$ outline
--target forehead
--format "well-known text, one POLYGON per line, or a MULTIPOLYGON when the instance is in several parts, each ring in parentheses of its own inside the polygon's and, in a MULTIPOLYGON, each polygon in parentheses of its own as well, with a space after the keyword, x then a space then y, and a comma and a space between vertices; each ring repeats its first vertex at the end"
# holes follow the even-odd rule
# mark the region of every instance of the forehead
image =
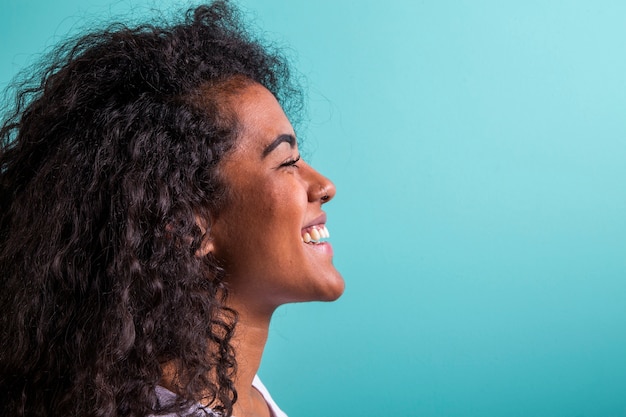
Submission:
POLYGON ((272 93, 260 84, 253 83, 240 90, 229 98, 229 104, 238 121, 239 129, 236 147, 252 148, 261 152, 278 137, 282 135, 288 135, 295 136, 293 129, 282 108, 272 93))

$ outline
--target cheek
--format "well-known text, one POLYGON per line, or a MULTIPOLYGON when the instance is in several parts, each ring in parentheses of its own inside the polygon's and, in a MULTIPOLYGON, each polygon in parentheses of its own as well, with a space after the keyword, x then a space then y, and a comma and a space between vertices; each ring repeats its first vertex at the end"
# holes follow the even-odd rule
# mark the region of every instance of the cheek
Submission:
POLYGON ((259 187, 238 188, 236 193, 232 194, 229 203, 224 209, 216 224, 217 245, 225 255, 240 253, 253 249, 259 241, 265 239, 278 217, 278 211, 281 205, 275 203, 275 196, 259 187))
POLYGON ((236 184, 231 189, 229 201, 216 221, 216 245, 220 253, 229 258, 245 253, 258 252, 259 242, 273 241, 272 247, 283 245, 287 243, 287 238, 298 236, 303 223, 307 205, 307 195, 303 186, 295 181, 287 181, 284 177, 282 182, 272 181, 252 177, 253 181, 236 184))
POLYGON ((287 228, 295 228, 294 232, 299 232, 304 220, 307 208, 307 197, 302 188, 298 186, 291 186, 273 190, 268 193, 266 201, 263 208, 264 215, 274 224, 274 227, 287 228))
POLYGON ((239 204, 242 214, 246 216, 246 223, 255 225, 261 228, 265 228, 270 223, 289 223, 291 217, 296 216, 302 209, 302 202, 306 203, 306 197, 302 198, 301 187, 296 187, 293 183, 287 182, 282 184, 259 184, 244 191, 241 196, 239 204))
POLYGON ((237 204, 233 208, 233 216, 235 220, 252 231, 265 229, 269 223, 273 222, 281 208, 280 197, 276 192, 260 187, 253 187, 247 190, 243 190, 242 194, 239 196, 237 204))

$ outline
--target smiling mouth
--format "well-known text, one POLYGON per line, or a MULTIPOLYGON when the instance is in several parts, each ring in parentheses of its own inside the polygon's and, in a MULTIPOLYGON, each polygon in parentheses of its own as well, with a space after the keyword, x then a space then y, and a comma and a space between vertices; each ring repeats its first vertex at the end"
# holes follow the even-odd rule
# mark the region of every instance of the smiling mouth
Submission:
POLYGON ((327 228, 324 224, 320 224, 322 225, 317 225, 306 228, 302 230, 302 241, 307 244, 318 244, 323 243, 323 239, 328 239, 330 236, 329 232, 327 228))

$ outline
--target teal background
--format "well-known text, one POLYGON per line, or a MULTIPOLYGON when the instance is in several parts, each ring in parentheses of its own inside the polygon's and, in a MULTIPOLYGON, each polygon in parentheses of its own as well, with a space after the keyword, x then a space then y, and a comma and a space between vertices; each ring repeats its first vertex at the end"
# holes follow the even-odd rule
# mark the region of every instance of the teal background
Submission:
MULTIPOLYGON (((626 416, 626 2, 620 1, 328 1, 243 0, 238 2, 265 37, 288 47, 300 72, 305 76, 309 103, 309 122, 299 133, 310 161, 337 184, 337 198, 327 206, 336 263, 347 281, 346 293, 337 303, 286 305, 276 313, 260 374, 276 400, 291 417, 388 415, 401 416, 501 416, 592 417, 626 416)), ((69 0, 4 0, 0 20, 0 87, 41 51, 88 21, 109 20, 117 15, 146 16, 154 5, 165 10, 176 2, 69 0)))

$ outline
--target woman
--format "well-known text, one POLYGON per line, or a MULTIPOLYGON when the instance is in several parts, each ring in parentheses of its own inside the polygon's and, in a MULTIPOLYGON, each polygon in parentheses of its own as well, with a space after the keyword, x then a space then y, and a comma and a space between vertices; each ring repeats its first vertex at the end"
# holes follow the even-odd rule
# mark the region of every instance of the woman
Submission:
POLYGON ((247 35, 229 4, 219 2, 190 11, 183 23, 163 26, 115 27, 87 36, 58 50, 36 84, 24 84, 1 129, 0 172, 0 332, 0 410, 2 416, 143 416, 157 414, 262 416, 283 415, 256 376, 273 312, 281 303, 336 299, 343 291, 343 280, 332 264, 332 247, 322 239, 328 236, 322 206, 336 194, 333 184, 300 159, 294 131, 281 106, 298 111, 297 95, 284 60, 247 35))

